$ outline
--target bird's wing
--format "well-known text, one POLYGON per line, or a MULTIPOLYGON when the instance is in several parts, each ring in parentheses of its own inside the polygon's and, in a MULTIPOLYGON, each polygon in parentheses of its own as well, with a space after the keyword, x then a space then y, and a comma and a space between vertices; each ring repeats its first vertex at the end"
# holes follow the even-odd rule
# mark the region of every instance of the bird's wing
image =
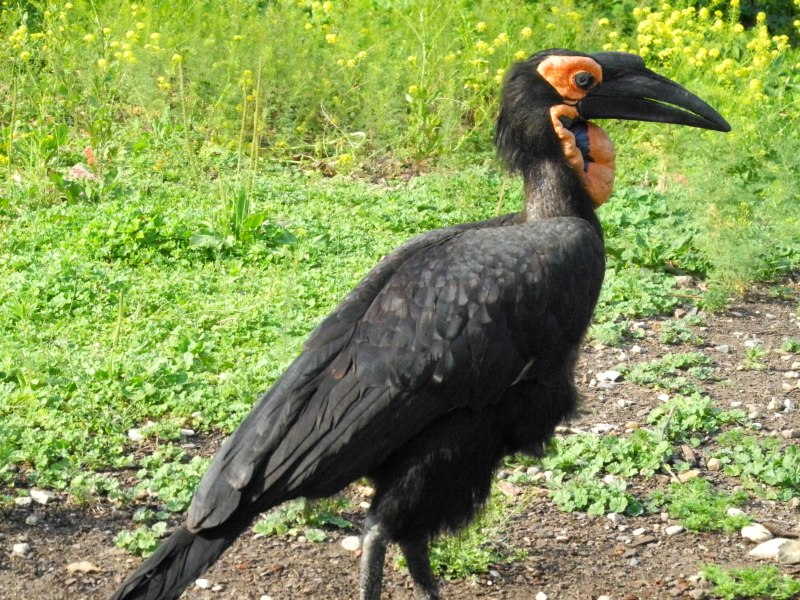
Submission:
POLYGON ((484 224, 440 230, 419 237, 387 256, 311 335, 303 352, 249 414, 213 460, 194 497, 186 522, 190 530, 206 529, 223 523, 242 504, 261 510, 298 495, 327 496, 382 462, 390 453, 444 413, 460 406, 480 407, 496 400, 521 377, 547 376, 546 369, 530 366, 537 359, 561 354, 560 348, 576 344, 587 327, 603 275, 602 241, 586 222, 576 219, 553 219, 524 226, 498 227, 484 224))

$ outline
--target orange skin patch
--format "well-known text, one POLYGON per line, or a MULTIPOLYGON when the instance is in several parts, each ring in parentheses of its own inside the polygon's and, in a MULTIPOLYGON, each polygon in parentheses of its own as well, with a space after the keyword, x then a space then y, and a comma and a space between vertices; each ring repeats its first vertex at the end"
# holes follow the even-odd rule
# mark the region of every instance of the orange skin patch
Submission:
POLYGON ((537 71, 559 94, 566 103, 574 105, 585 97, 588 90, 602 82, 602 69, 596 61, 589 57, 571 56, 548 56, 538 65, 537 71), (575 76, 583 71, 591 75, 593 79, 592 85, 587 89, 579 87, 575 80, 575 76))
POLYGON ((550 113, 551 121, 555 132, 560 142, 563 155, 568 164, 576 172, 596 209, 607 201, 612 193, 615 175, 615 149, 613 143, 603 129, 591 122, 587 122, 589 149, 589 159, 588 164, 578 145, 574 134, 562 124, 560 117, 565 117, 571 120, 579 118, 579 112, 575 107, 565 104, 551 106, 550 113))

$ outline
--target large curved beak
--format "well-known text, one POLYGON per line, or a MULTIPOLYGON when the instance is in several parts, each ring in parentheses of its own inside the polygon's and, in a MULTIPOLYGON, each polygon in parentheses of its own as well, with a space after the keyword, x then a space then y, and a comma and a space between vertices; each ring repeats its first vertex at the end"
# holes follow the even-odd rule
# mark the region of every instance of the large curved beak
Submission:
POLYGON ((579 106, 581 117, 587 119, 610 118, 671 123, 727 132, 732 129, 727 121, 712 107, 677 83, 646 68, 642 58, 633 54, 618 52, 602 52, 589 55, 602 66, 603 82, 588 93, 579 106))

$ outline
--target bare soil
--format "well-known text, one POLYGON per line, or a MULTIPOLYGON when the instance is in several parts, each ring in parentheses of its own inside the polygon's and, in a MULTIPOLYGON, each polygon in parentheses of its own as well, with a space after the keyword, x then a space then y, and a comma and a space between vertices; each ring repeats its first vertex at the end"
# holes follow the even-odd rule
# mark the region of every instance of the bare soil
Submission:
MULTIPOLYGON (((619 600, 675 598, 713 598, 708 585, 694 578, 702 564, 715 563, 730 567, 758 566, 746 553, 754 545, 735 534, 717 533, 666 535, 663 528, 675 523, 657 514, 626 519, 616 526, 608 518, 561 512, 547 499, 546 490, 533 487, 512 498, 517 508, 495 543, 522 551, 525 557, 493 566, 489 573, 467 580, 443 582, 443 597, 450 599, 480 598, 533 599, 541 591, 550 599, 595 599, 604 594, 619 600)), ((705 340, 700 346, 671 346, 660 343, 657 335, 666 318, 643 321, 646 337, 612 348, 586 344, 577 377, 584 399, 581 414, 569 427, 587 429, 602 423, 615 426, 610 435, 623 434, 627 425, 645 422, 646 414, 661 403, 660 392, 626 382, 597 385, 596 374, 621 364, 655 360, 669 352, 704 351, 717 369, 715 378, 704 385, 720 408, 737 401, 763 425, 760 436, 800 429, 800 410, 779 412, 767 408, 772 399, 791 399, 800 406, 798 380, 786 376, 800 356, 779 351, 785 338, 800 338, 798 311, 800 284, 787 282, 790 292, 777 300, 764 288, 718 314, 705 315, 705 325, 696 331, 705 340), (745 340, 762 339, 763 368, 747 368, 745 340), (724 343, 730 347, 728 354, 715 349, 724 343)), ((0 599, 105 598, 140 561, 114 546, 112 539, 118 531, 134 526, 130 518, 136 506, 117 507, 104 499, 87 507, 75 506, 63 495, 51 504, 0 509, 0 599), (97 573, 68 573, 67 564, 86 560, 99 568, 97 573), (18 542, 29 542, 32 552, 26 557, 12 556, 11 547, 18 542), (40 517, 37 525, 26 525, 26 518, 33 513, 40 517)), ((354 598, 357 592, 358 554, 344 550, 339 542, 348 533, 332 530, 325 544, 244 535, 205 576, 218 590, 188 589, 183 598, 229 599, 354 598)), ((743 509, 758 521, 800 534, 800 511, 789 503, 753 499, 743 509)), ((400 600, 413 597, 409 575, 395 566, 393 549, 387 559, 384 598, 400 600)), ((699 470, 721 490, 731 491, 740 481, 706 469, 705 459, 714 442, 696 448, 699 470)), ((632 482, 635 491, 644 495, 670 482, 669 473, 632 482)), ((198 453, 212 454, 220 440, 213 438, 198 446, 198 453)), ((348 517, 360 525, 364 512, 355 507, 348 517)), ((783 573, 800 576, 800 566, 782 567, 783 573)), ((784 444, 799 442, 782 438, 784 444)))

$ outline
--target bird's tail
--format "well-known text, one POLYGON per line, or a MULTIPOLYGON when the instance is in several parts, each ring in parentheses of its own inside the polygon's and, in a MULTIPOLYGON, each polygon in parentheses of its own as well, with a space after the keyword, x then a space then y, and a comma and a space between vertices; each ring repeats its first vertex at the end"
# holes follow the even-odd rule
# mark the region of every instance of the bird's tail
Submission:
POLYGON ((132 574, 128 577, 112 595, 111 600, 172 600, 179 597, 183 590, 207 569, 243 531, 251 523, 249 519, 234 524, 233 520, 225 522, 225 527, 219 527, 194 533, 182 526, 176 531, 132 574))

